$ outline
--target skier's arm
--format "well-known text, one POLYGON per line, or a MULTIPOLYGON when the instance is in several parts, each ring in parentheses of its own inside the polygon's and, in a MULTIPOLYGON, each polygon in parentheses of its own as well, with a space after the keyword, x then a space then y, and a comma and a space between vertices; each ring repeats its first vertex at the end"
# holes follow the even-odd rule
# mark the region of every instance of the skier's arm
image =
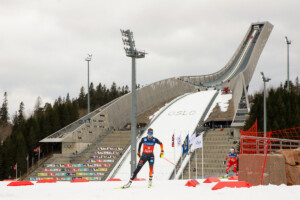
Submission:
POLYGON ((163 144, 164 143, 160 142, 157 138, 156 143, 160 145, 161 149, 160 157, 163 158, 164 152, 163 148, 163 144))
POLYGON ((156 143, 160 145, 161 149, 162 153, 163 151, 163 143, 159 140, 156 138, 156 143))
POLYGON ((137 154, 138 156, 139 157, 140 157, 140 153, 141 147, 143 143, 143 137, 140 141, 137 154))
POLYGON ((226 162, 229 156, 229 154, 227 154, 227 156, 226 156, 225 160, 226 162))
POLYGON ((223 162, 224 166, 225 165, 227 160, 229 156, 229 155, 228 153, 224 161, 223 162))

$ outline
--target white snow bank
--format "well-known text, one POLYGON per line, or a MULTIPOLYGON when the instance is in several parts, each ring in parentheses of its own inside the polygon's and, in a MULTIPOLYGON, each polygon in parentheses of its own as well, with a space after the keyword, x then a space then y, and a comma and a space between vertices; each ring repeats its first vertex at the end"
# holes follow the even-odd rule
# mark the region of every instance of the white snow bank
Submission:
POLYGON ((228 110, 229 102, 232 98, 232 94, 220 94, 223 92, 219 92, 219 93, 207 114, 205 120, 207 119, 217 104, 219 104, 221 111, 222 112, 226 112, 228 110))
POLYGON ((300 193, 300 186, 284 186, 286 185, 276 186, 272 185, 268 186, 259 186, 248 188, 226 188, 214 191, 210 189, 217 183, 204 184, 202 180, 197 180, 201 183, 196 188, 184 186, 187 180, 173 180, 171 181, 154 181, 152 189, 147 188, 147 181, 135 182, 133 183, 131 188, 127 189, 113 189, 123 185, 127 182, 124 181, 120 182, 97 182, 79 183, 61 182, 45 184, 47 183, 37 183, 33 186, 7 187, 8 182, 4 182, 0 181, 0 199, 7 200, 58 200, 62 199, 75 200, 119 200, 151 200, 170 199, 181 200, 188 199, 227 200, 264 200, 268 199, 275 200, 279 200, 286 199, 295 200, 299 199, 300 193))

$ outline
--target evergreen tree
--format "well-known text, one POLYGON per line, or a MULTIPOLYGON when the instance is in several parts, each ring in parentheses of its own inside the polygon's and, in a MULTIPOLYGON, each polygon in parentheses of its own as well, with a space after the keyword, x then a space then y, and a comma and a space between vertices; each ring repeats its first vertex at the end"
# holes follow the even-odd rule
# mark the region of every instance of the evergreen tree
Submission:
POLYGON ((38 96, 38 97, 35 104, 34 109, 34 115, 35 117, 39 117, 41 116, 43 111, 42 104, 42 100, 40 96, 38 96))
POLYGON ((104 105, 104 94, 105 92, 101 83, 99 83, 99 84, 96 88, 96 92, 95 99, 97 107, 101 107, 99 106, 104 105))
MULTIPOLYGON (((281 130, 300 126, 300 93, 298 93, 294 84, 290 84, 290 90, 288 91, 286 90, 286 86, 281 86, 275 90, 271 88, 268 92, 267 99, 267 131, 281 130)), ((244 130, 248 130, 252 126, 257 119, 258 123, 258 131, 263 131, 263 92, 254 95, 253 104, 250 111, 250 115, 245 124, 244 130)))
MULTIPOLYGON (((3 145, 3 150, 2 150, 4 157, 3 155, 4 168, 2 169, 2 173, 5 178, 8 178, 9 176, 13 177, 14 176, 14 172, 12 168, 16 163, 15 156, 16 155, 14 141, 13 143, 11 137, 8 137, 5 141, 3 145)), ((0 169, 1 171, 1 167, 0 169)))
POLYGON ((109 100, 112 100, 118 97, 118 95, 117 86, 115 82, 113 82, 111 86, 110 91, 109 100))
POLYGON ((70 116, 70 122, 76 121, 79 117, 78 108, 79 110, 78 105, 76 101, 73 101, 70 106, 70 112, 69 110, 70 116))
POLYGON ((23 173, 27 172, 26 171, 27 165, 26 161, 27 151, 26 142, 23 135, 21 131, 17 131, 16 136, 17 134, 16 141, 16 162, 18 165, 18 174, 21 171, 23 173))
POLYGON ((2 149, 2 145, 0 142, 0 180, 4 179, 4 170, 3 172, 4 167, 4 163, 2 150, 3 148, 2 149))
POLYGON ((81 87, 78 100, 79 108, 87 108, 87 106, 86 95, 84 91, 84 87, 81 87))
POLYGON ((96 91, 95 91, 93 82, 91 82, 89 90, 90 92, 90 107, 91 111, 95 109, 97 106, 96 95, 96 91))
POLYGON ((24 108, 25 110, 24 104, 25 103, 21 102, 19 107, 18 114, 18 123, 19 125, 23 125, 25 121, 24 108))
POLYGON ((3 103, 1 108, 0 109, 0 125, 5 126, 9 125, 8 124, 9 116, 8 111, 8 107, 7 92, 5 92, 4 95, 3 103))

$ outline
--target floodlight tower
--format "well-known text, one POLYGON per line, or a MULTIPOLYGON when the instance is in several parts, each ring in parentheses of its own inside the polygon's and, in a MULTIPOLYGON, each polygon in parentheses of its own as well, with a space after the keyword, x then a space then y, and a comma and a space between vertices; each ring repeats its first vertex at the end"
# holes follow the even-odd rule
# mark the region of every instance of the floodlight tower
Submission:
POLYGON ((136 130, 137 126, 136 121, 136 74, 135 59, 138 58, 144 58, 146 53, 144 52, 146 51, 140 51, 135 48, 135 42, 133 36, 133 31, 132 33, 129 29, 127 30, 121 30, 121 33, 123 37, 122 39, 124 44, 124 49, 127 57, 131 57, 132 59, 132 101, 131 122, 131 163, 130 161, 131 167, 131 174, 133 173, 136 168, 136 152, 137 154, 136 147, 136 130))
POLYGON ((287 36, 284 38, 286 39, 287 47, 287 89, 289 92, 289 45, 291 44, 291 40, 288 40, 287 36))
POLYGON ((88 55, 85 60, 86 62, 87 60, 88 66, 88 88, 87 86, 88 94, 88 99, 87 103, 88 115, 90 112, 90 90, 89 86, 90 88, 89 83, 89 62, 91 61, 92 55, 93 54, 88 54, 88 55))
POLYGON ((265 77, 263 72, 261 72, 261 76, 264 83, 264 137, 266 137, 266 131, 267 127, 266 126, 267 118, 266 103, 266 82, 268 82, 272 79, 268 78, 265 77))

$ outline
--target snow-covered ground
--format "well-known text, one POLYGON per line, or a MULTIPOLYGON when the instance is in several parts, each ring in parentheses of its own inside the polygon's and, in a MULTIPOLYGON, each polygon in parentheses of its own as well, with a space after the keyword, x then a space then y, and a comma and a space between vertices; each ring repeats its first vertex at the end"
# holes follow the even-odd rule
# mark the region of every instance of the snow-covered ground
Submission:
POLYGON ((229 102, 232 98, 232 94, 222 94, 222 92, 220 91, 214 102, 210 108, 207 115, 206 116, 205 121, 209 116, 210 114, 213 110, 217 104, 219 104, 221 111, 222 112, 226 112, 228 110, 229 102))
POLYGON ((46 183, 40 183, 32 182, 36 185, 30 186, 26 186, 10 187, 6 186, 8 182, 0 181, 0 200, 64 200, 62 199, 73 200, 149 200, 171 199, 178 200, 188 199, 221 200, 265 200, 269 199, 274 200, 281 200, 285 199, 294 200, 298 200, 300 196, 300 186, 284 186, 286 185, 276 186, 272 185, 268 186, 257 186, 249 188, 226 188, 218 190, 210 190, 216 183, 205 184, 202 180, 197 180, 201 183, 196 187, 187 187, 183 185, 188 181, 184 180, 158 181, 153 182, 153 187, 149 189, 146 181, 134 182, 131 189, 114 189, 125 184, 125 181, 119 182, 104 182, 72 183, 68 182, 46 183))
MULTIPOLYGON (((168 109, 161 109, 162 112, 157 119, 152 122, 151 127, 154 131, 154 137, 156 137, 163 142, 165 158, 175 163, 179 160, 182 153, 182 147, 172 148, 172 135, 175 134, 175 138, 181 134, 182 145, 185 138, 188 134, 191 135, 194 131, 207 106, 216 92, 216 90, 210 91, 203 91, 195 93, 189 94, 170 105, 166 105, 168 109), (176 151, 174 154, 174 149, 176 151)), ((160 150, 159 144, 157 145, 154 152, 155 155, 154 174, 153 180, 168 180, 171 174, 174 169, 174 165, 171 164, 164 159, 159 158, 160 150)), ((128 179, 130 178, 130 154, 129 154, 121 167, 118 172, 115 176, 115 178, 128 179)), ((147 162, 137 176, 140 178, 149 178, 149 166, 147 162)), ((145 131, 142 137, 145 137, 147 133, 145 131)))

